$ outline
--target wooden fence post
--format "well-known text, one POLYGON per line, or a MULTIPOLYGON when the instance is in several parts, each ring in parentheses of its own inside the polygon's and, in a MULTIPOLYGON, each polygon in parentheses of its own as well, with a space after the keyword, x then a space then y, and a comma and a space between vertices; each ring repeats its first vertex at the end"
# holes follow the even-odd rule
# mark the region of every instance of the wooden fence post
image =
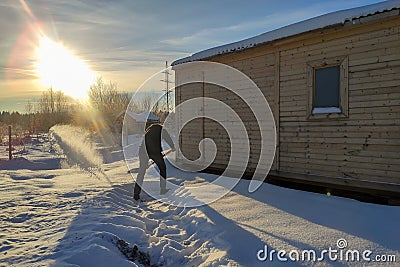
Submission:
POLYGON ((11 139, 12 130, 12 126, 10 125, 8 126, 9 142, 9 160, 13 159, 12 158, 12 142, 11 144, 12 138, 11 139))

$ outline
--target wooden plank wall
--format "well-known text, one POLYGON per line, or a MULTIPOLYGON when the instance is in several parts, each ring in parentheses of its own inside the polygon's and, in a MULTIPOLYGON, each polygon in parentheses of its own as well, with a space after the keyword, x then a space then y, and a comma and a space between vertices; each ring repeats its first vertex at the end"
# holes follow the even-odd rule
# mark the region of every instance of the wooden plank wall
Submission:
MULTIPOLYGON (((235 110, 246 128, 248 137, 244 133, 236 132, 232 133, 235 140, 230 139, 228 134, 222 125, 225 123, 230 124, 238 122, 233 121, 228 121, 228 118, 219 123, 210 119, 201 119, 203 118, 194 119, 183 128, 179 139, 182 152, 185 157, 191 160, 197 160, 200 156, 200 150, 204 151, 204 147, 199 145, 201 140, 205 138, 213 139, 217 146, 217 154, 213 162, 210 167, 216 169, 224 169, 231 155, 231 146, 236 146, 245 151, 246 147, 245 143, 249 141, 250 149, 250 158, 244 153, 237 155, 231 161, 234 170, 241 171, 239 162, 245 162, 247 166, 246 171, 250 173, 254 171, 259 161, 260 147, 260 139, 261 137, 256 120, 249 107, 236 94, 225 88, 207 83, 203 84, 198 83, 180 86, 177 92, 177 102, 181 103, 189 99, 202 96, 204 91, 204 96, 219 100, 235 110)), ((205 109, 212 114, 221 112, 220 106, 214 107, 206 104, 205 109)), ((206 151, 209 155, 209 151, 205 148, 206 151)))
MULTIPOLYGON (((191 160, 195 160, 200 157, 199 142, 202 138, 202 119, 196 119, 191 121, 182 128, 181 132, 178 138, 179 145, 184 157, 191 160)), ((187 84, 183 86, 179 86, 175 88, 175 96, 176 106, 190 99, 202 96, 201 84, 197 83, 187 84)), ((182 118, 178 117, 177 120, 179 127, 182 127, 182 118)), ((177 160, 179 161, 182 155, 177 154, 177 160)), ((177 112, 179 117, 180 112, 177 112)), ((179 84, 179 82, 176 83, 179 84)))
MULTIPOLYGON (((279 110, 277 104, 276 96, 277 92, 276 83, 278 71, 276 63, 276 54, 274 49, 262 47, 259 49, 248 50, 239 54, 227 55, 216 58, 214 61, 229 65, 237 69, 245 74, 253 80, 260 89, 267 100, 273 114, 275 121, 275 125, 278 125, 279 110)), ((250 172, 254 170, 259 161, 260 143, 257 139, 261 137, 257 130, 258 124, 250 109, 245 109, 246 105, 243 103, 235 100, 229 104, 229 105, 239 111, 238 113, 242 118, 246 125, 250 139, 251 148, 248 168, 246 171, 250 172)), ((278 170, 278 157, 275 157, 270 170, 278 170)), ((211 94, 215 98, 215 93, 211 94)))
MULTIPOLYGON (((323 176, 377 182, 400 184, 400 17, 397 17, 364 25, 345 27, 339 30, 331 28, 285 39, 267 45, 263 45, 237 53, 216 56, 208 60, 227 64, 247 74, 259 87, 267 99, 275 117, 279 139, 276 157, 271 170, 292 173, 323 176), (307 62, 347 56, 349 64, 349 117, 340 119, 314 120, 307 120, 307 104, 309 93, 307 87, 307 62)), ((195 157, 199 132, 193 129, 201 126, 199 121, 194 127, 183 134, 184 147, 195 157)), ((227 93, 220 88, 208 88, 205 95, 224 100, 226 104, 242 108, 237 99, 226 97, 227 93)), ((217 137, 216 141, 224 144, 226 137, 219 130, 215 131, 215 125, 207 122, 205 132, 208 137, 217 137)), ((254 167, 257 161, 257 136, 252 136, 252 155, 249 165, 250 169, 254 167)), ((181 92, 177 102, 200 95, 200 90, 186 90, 181 92)), ((215 161, 215 167, 222 167, 226 162, 226 154, 222 153, 215 161)), ((248 120, 250 131, 254 121, 248 120)), ((358 187, 354 181, 352 186, 358 187)))
POLYGON ((280 56, 280 170, 289 172, 383 182, 400 184, 400 29, 400 18, 359 28, 360 33, 355 34, 350 31, 322 35, 289 45, 291 47, 281 50, 280 56), (307 119, 307 61, 348 56, 349 64, 349 117, 345 119, 312 121, 307 119))

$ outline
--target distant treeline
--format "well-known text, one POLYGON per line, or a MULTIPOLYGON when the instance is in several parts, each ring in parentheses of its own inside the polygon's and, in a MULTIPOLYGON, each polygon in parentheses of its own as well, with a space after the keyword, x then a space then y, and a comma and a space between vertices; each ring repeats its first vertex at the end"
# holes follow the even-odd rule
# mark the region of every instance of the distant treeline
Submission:
POLYGON ((25 113, 0 111, 0 142, 7 135, 8 129, 8 125, 12 125, 14 134, 19 136, 30 135, 39 132, 47 132, 53 125, 60 124, 72 124, 85 127, 96 131, 99 127, 108 128, 115 131, 120 130, 123 116, 117 117, 127 109, 128 105, 130 110, 134 112, 139 112, 151 110, 158 115, 164 114, 163 109, 157 102, 157 98, 152 94, 142 96, 138 99, 129 105, 133 94, 119 91, 116 84, 111 82, 105 83, 102 78, 98 78, 96 82, 91 86, 88 95, 88 100, 84 102, 79 102, 69 97, 60 91, 56 91, 51 88, 43 92, 40 98, 34 102, 28 102, 25 107, 25 113))
POLYGON ((46 132, 53 125, 61 123, 70 123, 72 118, 73 102, 70 98, 60 91, 55 91, 51 88, 41 94, 42 95, 38 101, 34 104, 28 102, 25 108, 26 112, 27 113, 11 112, 4 111, 0 112, 0 142, 8 133, 8 125, 12 125, 12 131, 15 138, 20 138, 39 132, 46 132))

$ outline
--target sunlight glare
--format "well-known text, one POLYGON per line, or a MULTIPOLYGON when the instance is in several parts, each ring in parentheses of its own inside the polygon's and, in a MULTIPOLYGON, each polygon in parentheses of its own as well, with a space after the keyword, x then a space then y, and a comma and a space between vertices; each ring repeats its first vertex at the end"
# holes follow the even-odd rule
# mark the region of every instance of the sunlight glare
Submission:
POLYGON ((38 48, 36 56, 37 55, 36 70, 42 84, 47 87, 51 87, 56 90, 60 90, 67 95, 80 99, 85 99, 89 90, 95 79, 95 74, 84 61, 83 61, 77 57, 61 44, 53 41, 46 37, 43 37, 38 48))

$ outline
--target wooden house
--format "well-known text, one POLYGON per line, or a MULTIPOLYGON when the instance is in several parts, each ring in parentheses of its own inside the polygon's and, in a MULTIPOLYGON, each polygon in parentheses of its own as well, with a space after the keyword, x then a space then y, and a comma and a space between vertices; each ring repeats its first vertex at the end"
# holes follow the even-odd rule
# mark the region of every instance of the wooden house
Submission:
MULTIPOLYGON (((307 185, 321 185, 332 188, 339 188, 391 197, 399 196, 400 190, 400 1, 387 1, 376 4, 327 14, 281 28, 238 42, 209 49, 178 60, 172 63, 177 78, 181 72, 186 71, 183 63, 195 61, 209 61, 223 63, 233 67, 248 75, 257 85, 266 97, 274 115, 277 135, 277 143, 275 157, 269 176, 285 181, 290 181, 307 185)), ((224 148, 226 139, 222 138, 217 123, 203 122, 182 132, 179 140, 182 152, 195 158, 198 153, 198 143, 201 138, 208 137, 214 139, 218 147, 224 148)), ((176 88, 176 105, 201 94, 196 87, 188 87, 176 88)), ((242 105, 233 99, 226 98, 226 92, 217 88, 203 92, 203 96, 221 99, 234 108, 242 105)), ((252 149, 247 170, 250 174, 257 157, 257 134, 251 140, 252 149)), ((229 157, 217 155, 209 170, 221 170, 229 157)))

